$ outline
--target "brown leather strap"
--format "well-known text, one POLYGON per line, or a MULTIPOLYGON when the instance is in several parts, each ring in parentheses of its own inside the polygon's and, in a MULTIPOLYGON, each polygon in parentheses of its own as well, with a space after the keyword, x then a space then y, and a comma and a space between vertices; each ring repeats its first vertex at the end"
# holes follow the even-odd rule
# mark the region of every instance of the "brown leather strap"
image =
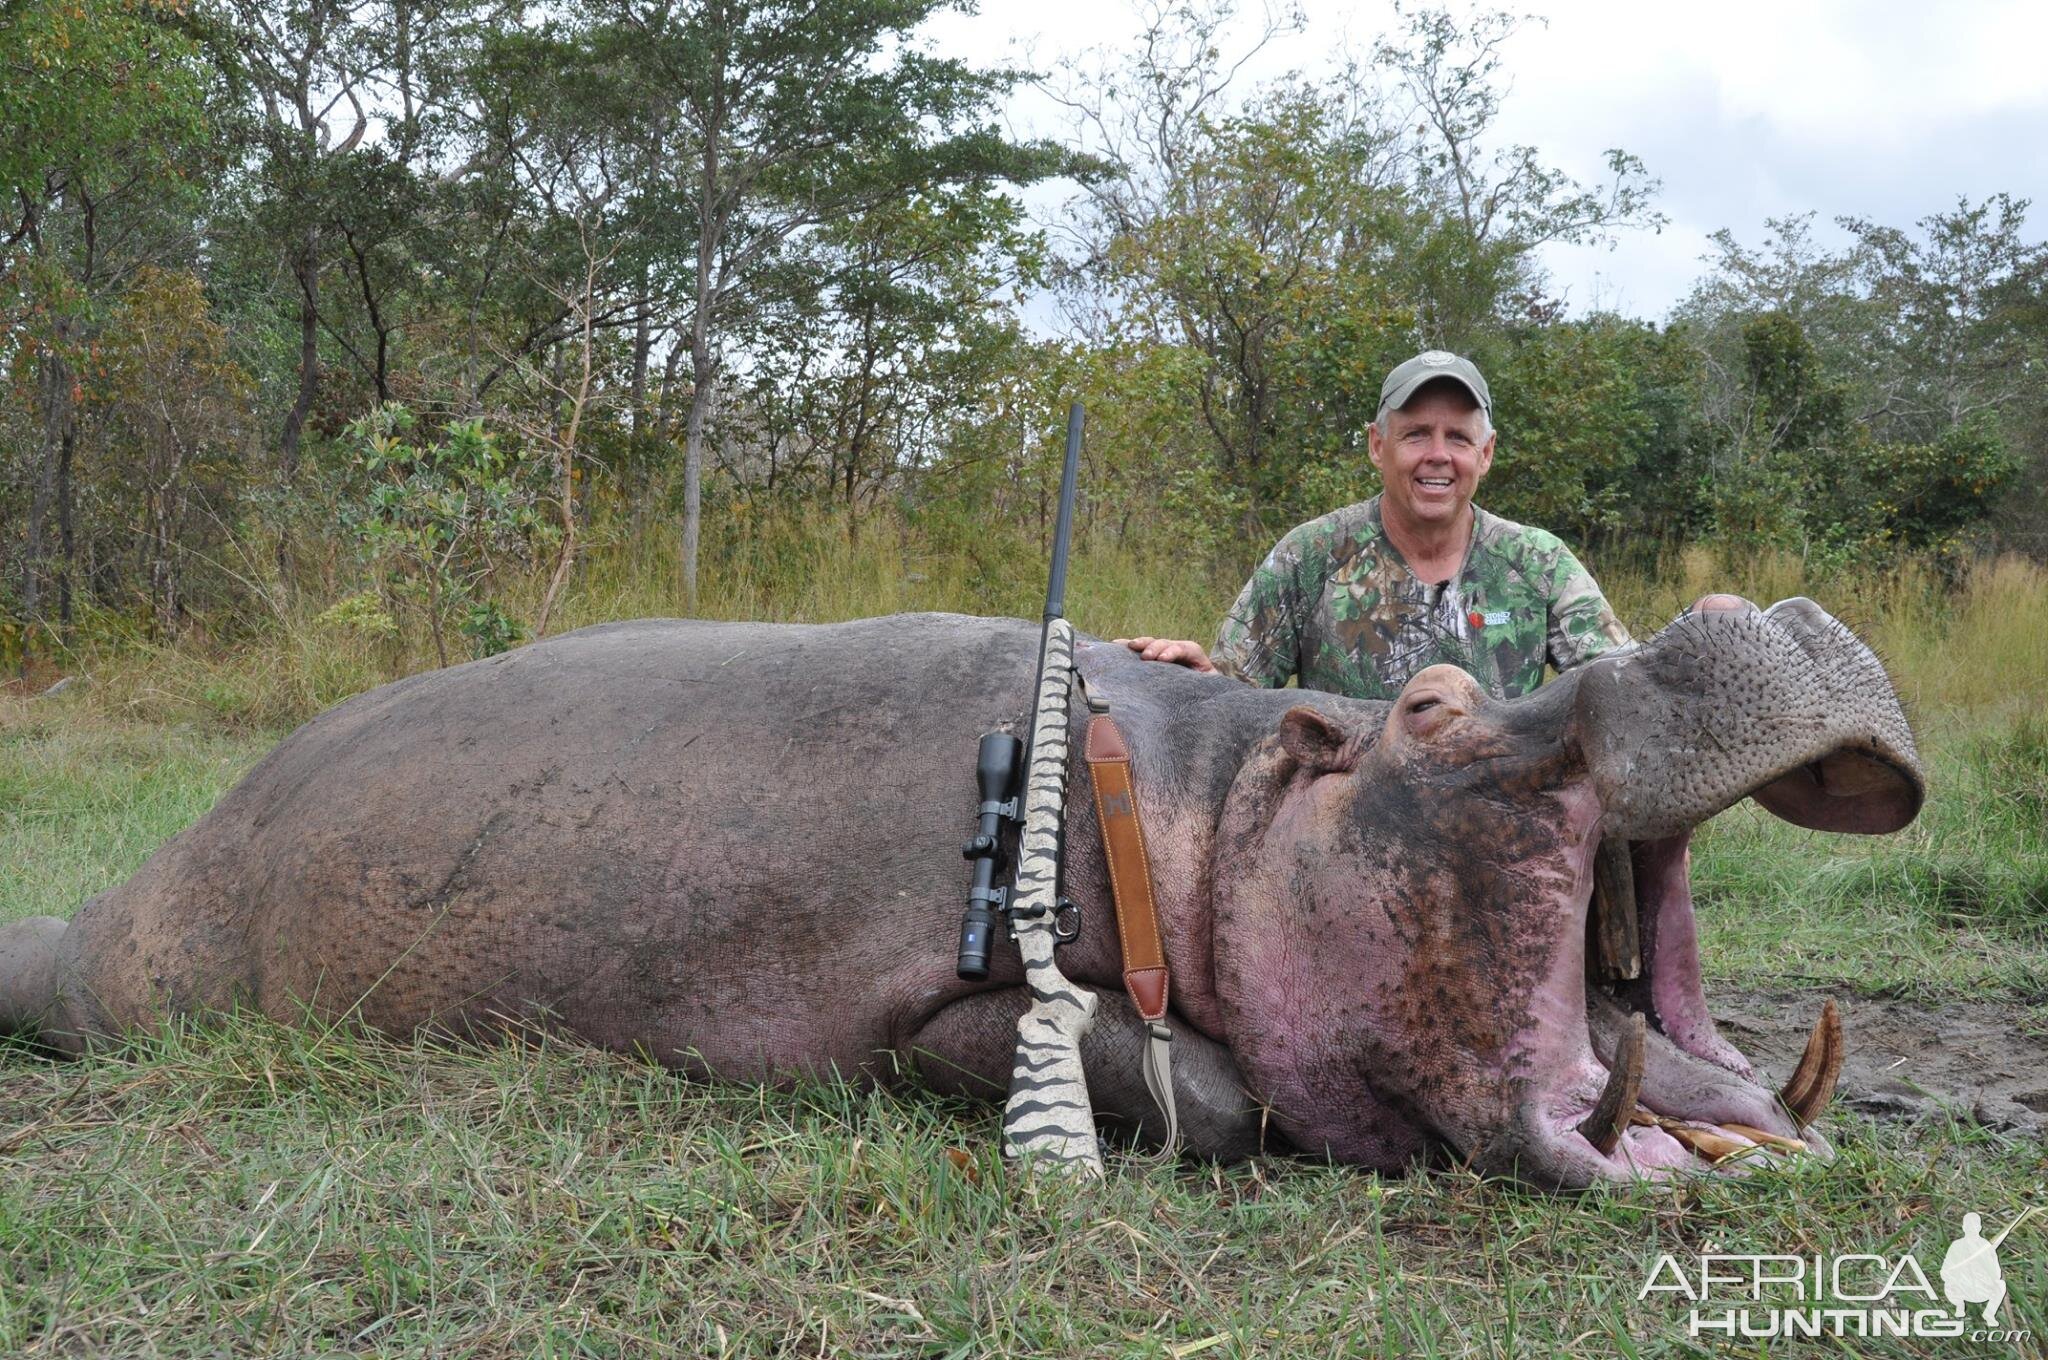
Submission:
POLYGON ((1142 1018, 1152 1022, 1162 1021, 1167 1009, 1170 978, 1163 949, 1146 849, 1130 769, 1130 756, 1119 729, 1091 694, 1090 707, 1098 709, 1090 719, 1085 751, 1110 873, 1112 893, 1123 955, 1125 985, 1142 1018))

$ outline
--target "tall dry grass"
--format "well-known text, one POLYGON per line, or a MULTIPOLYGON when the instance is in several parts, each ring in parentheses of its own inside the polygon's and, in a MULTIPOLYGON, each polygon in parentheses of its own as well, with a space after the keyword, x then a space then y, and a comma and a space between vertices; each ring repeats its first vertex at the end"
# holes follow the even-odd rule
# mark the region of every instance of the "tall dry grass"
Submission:
POLYGON ((1725 555, 1699 546, 1666 556, 1649 570, 1625 569, 1606 574, 1602 584, 1621 617, 1639 634, 1652 630, 1703 594, 1723 590, 1765 603, 1798 595, 1811 597, 1846 622, 1881 656, 1915 722, 1979 721, 2021 717, 2048 711, 2048 569, 2015 555, 1973 561, 1951 580, 1926 562, 1910 559, 1888 569, 1818 574, 1790 552, 1725 555))
MULTIPOLYGON (((683 616, 818 623, 921 609, 1037 617, 1043 604, 1046 564, 1036 535, 952 525, 929 529, 881 516, 852 527, 837 515, 808 513, 726 518, 707 536, 696 606, 681 591, 673 534, 661 526, 636 534, 600 523, 556 612, 555 632, 623 618, 683 616)), ((1819 576, 1792 554, 1720 555, 1694 546, 1647 566, 1605 569, 1602 583, 1621 617, 1640 635, 1653 630, 1703 593, 1729 590, 1762 602, 1807 594, 1847 621, 1882 654, 1916 720, 1937 723, 2010 718, 2048 707, 2048 569, 2013 556, 1975 563, 1952 582, 1917 561, 1884 571, 1819 576)), ((396 636, 335 618, 329 607, 360 584, 327 575, 325 588, 266 589, 272 608, 228 643, 190 638, 168 647, 114 632, 86 638, 60 659, 63 670, 91 678, 86 702, 113 718, 204 721, 260 729, 286 728, 351 695, 435 664, 423 625, 402 615, 396 636)), ((1148 634, 1208 640, 1241 583, 1241 567, 1188 561, 1164 547, 1082 533, 1070 571, 1066 611, 1080 629, 1103 636, 1148 634)), ((537 613, 546 573, 544 567, 501 583, 502 598, 514 616, 529 620, 537 613)), ((0 698, 0 723, 28 711, 19 695, 0 698)))

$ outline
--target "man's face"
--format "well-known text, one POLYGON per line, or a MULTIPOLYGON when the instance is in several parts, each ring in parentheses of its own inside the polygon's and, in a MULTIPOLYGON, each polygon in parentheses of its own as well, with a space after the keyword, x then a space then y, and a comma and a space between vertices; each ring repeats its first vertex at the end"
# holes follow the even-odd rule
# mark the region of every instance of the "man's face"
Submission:
POLYGON ((1437 382, 1423 388, 1404 409, 1389 412, 1384 439, 1376 426, 1369 428, 1369 454, 1384 482, 1384 499, 1397 514, 1412 522, 1442 525, 1466 513, 1477 486, 1490 467, 1494 451, 1494 435, 1486 430, 1484 415, 1468 393, 1455 383, 1437 382))

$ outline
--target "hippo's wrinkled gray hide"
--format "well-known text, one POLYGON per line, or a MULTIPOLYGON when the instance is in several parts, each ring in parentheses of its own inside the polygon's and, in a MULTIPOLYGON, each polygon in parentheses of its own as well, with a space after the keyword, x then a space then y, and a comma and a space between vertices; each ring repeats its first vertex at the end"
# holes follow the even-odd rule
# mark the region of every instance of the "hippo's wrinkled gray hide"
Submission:
MULTIPOLYGON (((1012 947, 983 985, 954 977, 978 735, 1023 726, 1038 630, 1018 621, 924 614, 819 627, 650 621, 601 626, 361 695, 302 727, 126 884, 87 903, 68 928, 45 917, 0 931, 0 1021, 66 1049, 174 1014, 249 1005, 280 1019, 352 1017, 380 1031, 470 1034, 536 1022, 688 1072, 752 1080, 831 1072, 886 1081, 914 1068, 931 1085, 1001 1097, 1022 996, 1012 947)), ((1650 1017, 1640 1100, 1650 1112, 1796 1135, 1799 1129, 1706 1015, 1684 861, 1689 828, 1746 795, 1804 825, 1881 832, 1912 819, 1923 793, 1910 735, 1876 660, 1819 608, 1797 600, 1764 613, 1737 601, 1685 617, 1640 649, 1583 667, 1524 700, 1492 702, 1450 667, 1423 672, 1393 705, 1247 687, 1091 644, 1079 656, 1132 745, 1171 966, 1179 1104, 1191 1151, 1226 1158, 1277 1145, 1391 1169, 1442 1143, 1480 1166, 1564 1186, 1690 1166, 1695 1156, 1655 1126, 1635 1127, 1607 1154, 1575 1130, 1601 1095, 1629 1010, 1650 1017), (1589 978, 1586 938, 1593 852, 1603 836, 1633 842, 1646 977, 1610 985, 1589 978)), ((1069 976, 1104 993, 1103 1017, 1086 1050, 1098 1113, 1133 1124, 1148 1117, 1085 771, 1071 788, 1066 890, 1084 908, 1084 937, 1061 956, 1069 976)))

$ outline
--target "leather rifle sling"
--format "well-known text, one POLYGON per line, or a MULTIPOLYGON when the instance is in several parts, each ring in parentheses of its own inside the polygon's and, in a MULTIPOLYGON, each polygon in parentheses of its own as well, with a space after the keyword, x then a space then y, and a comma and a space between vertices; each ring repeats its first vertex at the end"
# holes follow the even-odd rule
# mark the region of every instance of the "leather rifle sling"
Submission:
POLYGON ((1090 716, 1085 748, 1098 822, 1104 844, 1123 959, 1125 986, 1149 1033, 1143 1069, 1147 1088, 1166 1119, 1166 1154, 1177 1153, 1178 1127, 1171 1075, 1171 1032, 1165 1023, 1170 985, 1128 749, 1102 695, 1082 682, 1090 716))

